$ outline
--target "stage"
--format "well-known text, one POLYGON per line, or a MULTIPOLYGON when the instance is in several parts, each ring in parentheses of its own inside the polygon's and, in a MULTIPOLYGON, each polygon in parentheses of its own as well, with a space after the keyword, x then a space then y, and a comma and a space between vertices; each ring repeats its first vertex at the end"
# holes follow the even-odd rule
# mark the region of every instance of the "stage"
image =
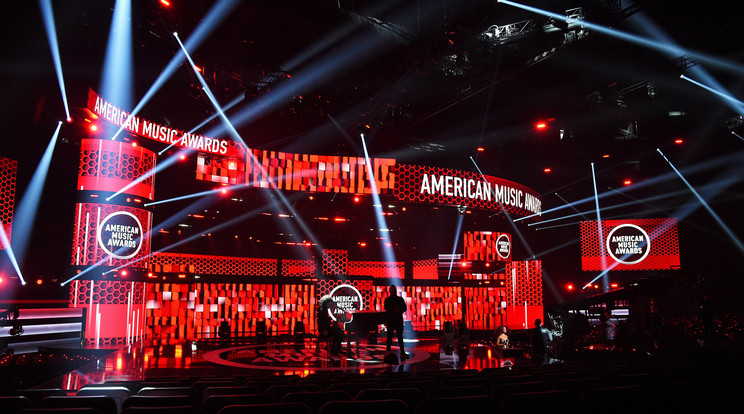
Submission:
MULTIPOLYGON (((520 355, 505 357, 502 351, 480 344, 470 344, 467 349, 467 356, 458 356, 457 348, 451 353, 447 353, 440 344, 440 338, 431 337, 404 341, 409 358, 396 364, 388 364, 384 361, 386 354, 384 340, 376 344, 368 344, 364 340, 359 348, 359 356, 354 342, 350 353, 348 343, 343 342, 343 354, 331 357, 322 341, 320 350, 316 339, 309 338, 297 343, 292 341, 258 344, 254 339, 239 338, 224 340, 190 341, 170 340, 147 340, 123 347, 91 363, 43 384, 41 388, 60 388, 70 391, 78 390, 86 385, 122 382, 184 378, 231 377, 258 377, 295 375, 303 377, 318 373, 341 374, 374 374, 380 372, 404 372, 417 373, 435 371, 466 370, 481 370, 485 368, 510 368, 514 366, 533 366, 532 361, 520 355)), ((395 340, 392 351, 399 359, 400 353, 395 340)))

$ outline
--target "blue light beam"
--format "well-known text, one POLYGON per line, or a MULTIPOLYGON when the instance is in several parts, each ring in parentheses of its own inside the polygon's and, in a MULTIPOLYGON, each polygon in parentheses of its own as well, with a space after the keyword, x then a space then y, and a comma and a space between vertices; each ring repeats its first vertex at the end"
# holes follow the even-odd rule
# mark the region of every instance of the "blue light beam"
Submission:
POLYGON ((39 0, 39 5, 41 10, 45 28, 53 60, 63 102, 65 110, 66 118, 69 122, 71 119, 66 94, 66 90, 63 76, 56 29, 52 7, 51 0, 39 0))
POLYGON ((42 195, 59 132, 63 121, 59 121, 56 129, 44 153, 20 202, 16 211, 15 224, 15 235, 12 242, 14 246, 16 258, 20 263, 24 262, 26 252, 35 223, 39 205, 42 195))
MULTIPOLYGON (((188 49, 192 50, 196 50, 201 44, 211 33, 242 1, 237 0, 219 0, 210 10, 187 40, 185 44, 188 49)), ((132 118, 145 106, 175 72, 183 61, 183 57, 180 53, 176 53, 171 59, 164 70, 160 73, 155 81, 150 87, 143 97, 130 113, 128 118, 125 122, 114 135, 111 139, 115 139, 124 129, 123 125, 130 123, 132 118)))
POLYGON ((701 83, 686 76, 683 73, 680 78, 687 81, 708 91, 724 99, 737 105, 737 108, 740 109, 744 107, 744 102, 741 101, 729 95, 711 87, 701 83))
POLYGON ((744 254, 744 245, 741 241, 731 230, 718 215, 700 195, 690 183, 685 178, 661 150, 657 148, 659 153, 667 162, 674 171, 707 211, 716 222, 727 235, 739 250, 740 252, 744 254))
POLYGON ((22 285, 26 285, 25 279, 23 277, 15 255, 12 248, 11 244, 5 231, 5 227, 0 223, 0 241, 6 253, 7 253, 12 265, 16 272, 22 285))
POLYGON ((740 65, 734 62, 716 57, 697 51, 688 50, 667 42, 662 42, 647 38, 634 34, 610 28, 581 19, 582 20, 571 19, 564 15, 513 2, 508 0, 499 0, 498 2, 548 17, 571 24, 574 23, 586 27, 595 32, 619 39, 666 54, 672 54, 676 56, 687 55, 693 56, 702 62, 727 70, 740 74, 744 74, 744 68, 740 65))

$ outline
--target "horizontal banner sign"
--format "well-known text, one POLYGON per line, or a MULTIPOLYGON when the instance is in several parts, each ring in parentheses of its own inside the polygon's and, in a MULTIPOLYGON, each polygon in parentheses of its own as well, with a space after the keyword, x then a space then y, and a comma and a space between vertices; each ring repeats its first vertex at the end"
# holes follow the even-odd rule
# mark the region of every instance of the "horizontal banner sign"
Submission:
POLYGON ((510 214, 516 216, 541 215, 541 201, 537 192, 521 184, 495 177, 481 175, 474 172, 454 170, 436 167, 402 164, 398 164, 396 181, 395 196, 397 200, 463 206, 491 210, 504 210, 510 214))
POLYGON ((183 131, 169 126, 161 125, 137 116, 133 116, 101 98, 95 91, 89 89, 87 108, 101 118, 127 131, 140 137, 161 142, 166 144, 201 152, 224 156, 245 156, 245 151, 242 146, 231 140, 207 137, 183 131))

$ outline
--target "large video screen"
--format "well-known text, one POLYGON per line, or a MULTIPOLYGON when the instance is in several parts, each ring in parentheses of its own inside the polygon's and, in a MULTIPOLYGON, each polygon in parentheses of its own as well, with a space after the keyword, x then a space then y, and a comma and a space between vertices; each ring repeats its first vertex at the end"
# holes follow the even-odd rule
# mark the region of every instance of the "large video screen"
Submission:
POLYGON ((600 227, 597 221, 581 221, 581 249, 582 271, 602 270, 663 270, 676 269, 680 267, 679 245, 677 227, 677 220, 673 218, 659 218, 655 219, 611 220, 603 220, 600 227))

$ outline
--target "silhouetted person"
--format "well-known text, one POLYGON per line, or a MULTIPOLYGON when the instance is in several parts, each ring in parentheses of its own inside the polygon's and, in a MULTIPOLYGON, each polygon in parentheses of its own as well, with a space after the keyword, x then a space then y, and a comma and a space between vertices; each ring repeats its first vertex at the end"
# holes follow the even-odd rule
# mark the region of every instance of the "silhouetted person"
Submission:
POLYGON ((389 288, 389 295, 384 302, 384 308, 386 313, 387 341, 386 348, 389 353, 391 350, 393 333, 395 332, 397 335, 398 344, 400 349, 400 359, 403 360, 409 358, 404 349, 403 332, 404 323, 403 316, 406 310, 406 304, 404 299, 397 295, 397 290, 396 286, 392 285, 389 288))
POLYGON ((533 357, 536 361, 544 361, 547 353, 548 344, 552 341, 552 335, 548 329, 542 326, 542 322, 540 319, 536 319, 534 323, 535 326, 532 330, 530 340, 533 357))
POLYGON ((317 323, 320 336, 328 337, 330 340, 330 355, 338 355, 341 350, 341 341, 343 333, 341 329, 336 325, 335 321, 331 318, 330 314, 335 306, 335 303, 331 297, 327 295, 320 299, 320 305, 318 308, 318 312, 317 323))

